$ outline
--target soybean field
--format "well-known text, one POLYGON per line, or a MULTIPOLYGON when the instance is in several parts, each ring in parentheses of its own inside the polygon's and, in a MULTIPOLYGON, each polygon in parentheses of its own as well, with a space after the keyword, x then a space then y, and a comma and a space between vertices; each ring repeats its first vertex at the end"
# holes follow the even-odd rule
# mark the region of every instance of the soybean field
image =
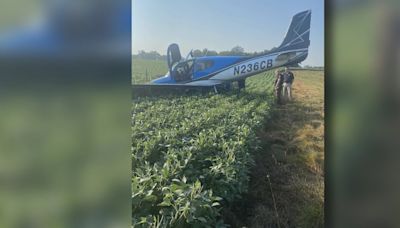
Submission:
MULTIPOLYGON (((221 94, 194 95, 185 97, 143 98, 133 99, 132 120, 132 207, 133 225, 139 227, 206 227, 225 226, 220 213, 222 206, 239 198, 247 189, 251 164, 253 164, 252 153, 257 150, 259 143, 255 131, 260 128, 268 118, 271 105, 272 86, 274 78, 272 73, 263 73, 248 80, 246 91, 221 94)), ((152 74, 166 73, 165 62, 141 60, 133 64, 133 77, 137 76, 137 81, 142 81, 146 78, 143 71, 147 64, 153 64, 152 74)))
MULTIPOLYGON (((295 224, 307 227, 323 227, 323 109, 323 72, 297 71, 295 89, 295 100, 283 107, 277 107, 273 102, 273 72, 263 73, 246 79, 246 89, 240 93, 236 90, 219 94, 214 93, 185 96, 145 97, 132 99, 132 226, 138 227, 283 227, 295 224)), ((167 72, 167 67, 165 61, 133 59, 133 83, 143 83, 167 72)))

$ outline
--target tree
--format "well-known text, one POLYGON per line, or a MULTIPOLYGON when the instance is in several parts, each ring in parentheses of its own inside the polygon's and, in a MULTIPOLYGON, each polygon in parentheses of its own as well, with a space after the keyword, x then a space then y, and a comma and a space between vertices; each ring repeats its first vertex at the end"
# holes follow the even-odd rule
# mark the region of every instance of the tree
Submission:
POLYGON ((234 55, 243 55, 244 53, 244 48, 240 46, 236 46, 231 49, 231 54, 234 55))
POLYGON ((155 51, 151 51, 149 54, 149 58, 152 59, 153 59, 157 60, 161 58, 161 55, 159 53, 155 51))
POLYGON ((218 54, 221 56, 227 56, 231 55, 231 51, 222 51, 218 54))
POLYGON ((146 59, 157 60, 162 59, 162 57, 157 51, 153 51, 147 52, 142 50, 141 49, 138 53, 137 57, 142 59, 146 59))
POLYGON ((199 57, 203 56, 203 52, 201 50, 197 49, 192 52, 192 53, 194 57, 199 57))
POLYGON ((202 55, 200 56, 215 56, 219 54, 217 52, 212 50, 208 50, 207 48, 204 48, 202 52, 202 55))
POLYGON ((207 54, 207 56, 216 56, 219 54, 215 51, 211 50, 209 50, 207 54))

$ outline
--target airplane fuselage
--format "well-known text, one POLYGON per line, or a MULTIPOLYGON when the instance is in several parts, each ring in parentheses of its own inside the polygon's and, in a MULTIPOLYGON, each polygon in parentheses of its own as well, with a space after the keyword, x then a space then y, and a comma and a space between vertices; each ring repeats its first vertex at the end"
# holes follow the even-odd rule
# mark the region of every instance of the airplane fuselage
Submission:
POLYGON ((152 81, 153 84, 164 85, 171 84, 193 86, 212 86, 237 81, 242 81, 248 77, 276 68, 293 65, 301 62, 305 60, 308 54, 308 50, 310 43, 309 37, 310 33, 311 10, 307 10, 299 13, 293 16, 291 23, 281 45, 266 53, 254 56, 209 56, 194 58, 182 58, 177 44, 172 44, 168 47, 167 54, 167 59, 169 70, 165 76, 152 81))
POLYGON ((180 82, 174 79, 169 71, 165 76, 152 81, 155 84, 174 84, 178 83, 190 85, 197 85, 202 84, 206 85, 211 80, 221 82, 229 82, 241 80, 254 75, 270 70, 303 61, 307 57, 308 49, 301 49, 297 50, 278 52, 253 57, 237 56, 211 56, 195 58, 187 61, 192 61, 192 65, 188 77, 180 82), (208 63, 209 67, 201 67, 198 65, 208 63))
POLYGON ((208 79, 220 80, 225 81, 232 81, 239 80, 276 68, 299 62, 305 59, 308 52, 306 48, 304 50, 274 53, 260 56, 248 59, 233 65, 227 68, 223 69, 215 75, 208 79))

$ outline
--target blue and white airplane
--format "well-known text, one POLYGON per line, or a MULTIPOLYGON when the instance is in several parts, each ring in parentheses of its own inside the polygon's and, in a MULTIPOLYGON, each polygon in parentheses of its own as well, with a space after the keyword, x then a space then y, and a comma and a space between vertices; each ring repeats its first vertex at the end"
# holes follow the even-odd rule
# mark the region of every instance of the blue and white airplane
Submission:
POLYGON ((281 45, 277 48, 263 54, 252 56, 213 56, 193 57, 190 52, 187 58, 182 58, 177 44, 172 44, 168 47, 167 56, 169 70, 166 75, 152 81, 148 86, 159 86, 165 88, 170 86, 181 87, 215 87, 221 85, 227 85, 237 80, 240 88, 244 88, 246 78, 275 68, 298 64, 305 60, 308 54, 308 50, 310 43, 309 37, 310 31, 311 10, 298 13, 293 17, 286 35, 281 45))

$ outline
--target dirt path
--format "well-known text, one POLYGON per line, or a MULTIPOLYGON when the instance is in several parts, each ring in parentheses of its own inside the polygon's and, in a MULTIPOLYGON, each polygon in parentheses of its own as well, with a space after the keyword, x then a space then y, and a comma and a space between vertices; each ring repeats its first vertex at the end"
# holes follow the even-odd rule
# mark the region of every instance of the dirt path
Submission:
POLYGON ((271 120, 258 134, 262 143, 262 148, 255 153, 255 166, 252 171, 248 195, 247 193, 244 198, 233 205, 229 210, 225 211, 224 215, 233 227, 323 227, 324 177, 324 117, 323 72, 298 71, 294 72, 296 77, 293 87, 294 100, 286 105, 276 107, 271 120))

